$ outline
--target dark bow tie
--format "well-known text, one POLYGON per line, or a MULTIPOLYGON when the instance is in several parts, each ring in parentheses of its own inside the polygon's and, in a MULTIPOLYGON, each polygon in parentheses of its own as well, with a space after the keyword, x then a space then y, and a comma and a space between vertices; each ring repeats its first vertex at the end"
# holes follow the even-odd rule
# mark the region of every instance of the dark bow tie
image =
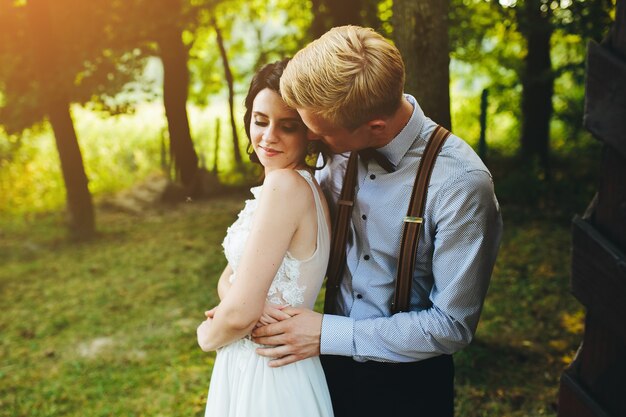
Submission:
POLYGON ((364 163, 366 163, 373 159, 377 162, 379 166, 386 170, 389 174, 390 173, 395 171, 395 167, 382 153, 375 149, 371 148, 366 148, 358 151, 359 156, 364 163))

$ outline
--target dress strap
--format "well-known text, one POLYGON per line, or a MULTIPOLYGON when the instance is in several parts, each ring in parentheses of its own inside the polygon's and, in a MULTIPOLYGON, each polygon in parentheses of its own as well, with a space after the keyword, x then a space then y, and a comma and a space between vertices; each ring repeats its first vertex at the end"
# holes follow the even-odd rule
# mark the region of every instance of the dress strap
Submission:
POLYGON ((322 241, 327 239, 330 235, 327 225, 326 213, 324 211, 319 193, 320 192, 317 186, 314 178, 311 173, 307 170, 296 170, 307 182, 311 188, 313 193, 316 207, 317 221, 318 225, 317 230, 317 235, 316 244, 319 249, 322 241))

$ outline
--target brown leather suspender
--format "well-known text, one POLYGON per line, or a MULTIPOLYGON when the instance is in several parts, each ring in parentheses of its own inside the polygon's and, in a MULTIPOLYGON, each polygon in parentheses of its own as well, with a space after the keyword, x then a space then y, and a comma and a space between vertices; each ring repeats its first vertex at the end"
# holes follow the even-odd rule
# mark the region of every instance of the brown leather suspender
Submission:
MULTIPOLYGON (((435 161, 445 141, 451 133, 444 128, 437 125, 427 144, 418 168, 407 215, 404 219, 403 235, 400 251, 394 297, 391 306, 392 313, 407 311, 409 307, 415 260, 423 218, 428 187, 435 161)), ((327 270, 327 279, 324 312, 330 314, 335 312, 337 297, 346 262, 346 243, 354 199, 358 157, 356 152, 352 152, 347 166, 334 224, 330 258, 327 270)))
POLYGON ((354 200, 358 159, 358 152, 352 152, 348 161, 341 193, 337 205, 337 211, 333 224, 329 263, 326 274, 327 278, 324 308, 324 312, 328 314, 334 313, 338 292, 346 262, 346 247, 348 231, 354 200))
POLYGON ((398 263, 397 276, 394 297, 391 307, 392 313, 408 311, 410 303, 411 288, 420 232, 422 226, 428 187, 435 162, 443 144, 451 133, 444 128, 438 125, 427 144, 418 169, 411 197, 409 208, 405 217, 401 247, 398 263))

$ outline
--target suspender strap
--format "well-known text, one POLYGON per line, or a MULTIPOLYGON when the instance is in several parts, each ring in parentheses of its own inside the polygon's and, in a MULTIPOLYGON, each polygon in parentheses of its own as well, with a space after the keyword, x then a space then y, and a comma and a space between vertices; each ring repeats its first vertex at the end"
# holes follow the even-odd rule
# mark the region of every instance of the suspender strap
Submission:
MULTIPOLYGON (((393 313, 404 311, 408 311, 415 261, 427 194, 428 186, 436 158, 450 132, 438 125, 427 144, 418 169, 407 214, 404 220, 403 234, 399 258, 395 292, 391 307, 393 313)), ((324 311, 327 315, 335 313, 337 298, 346 262, 346 246, 354 199, 358 159, 358 152, 352 152, 348 161, 334 223, 329 262, 326 274, 327 278, 324 311)))
POLYGON ((337 297, 346 262, 346 248, 347 238, 354 200, 358 159, 358 152, 352 152, 349 158, 342 187, 340 198, 337 204, 337 211, 333 225, 333 236, 331 241, 330 256, 326 274, 327 278, 324 308, 324 313, 331 314, 335 312, 337 297))
POLYGON ((392 313, 409 311, 411 289, 420 233, 422 226, 428 187, 435 161, 445 141, 451 133, 444 128, 438 125, 427 144, 418 169, 411 197, 410 205, 405 218, 398 266, 394 297, 391 307, 392 313))

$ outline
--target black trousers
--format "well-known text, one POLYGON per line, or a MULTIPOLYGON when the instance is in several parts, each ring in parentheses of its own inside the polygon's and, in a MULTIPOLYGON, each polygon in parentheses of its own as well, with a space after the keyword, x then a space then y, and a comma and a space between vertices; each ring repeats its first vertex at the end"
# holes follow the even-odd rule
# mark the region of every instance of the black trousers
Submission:
POLYGON ((321 355, 321 359, 331 395, 335 417, 454 417, 454 364, 451 355, 443 355, 422 361, 406 363, 385 363, 370 361, 362 363, 354 361, 351 357, 321 355))

